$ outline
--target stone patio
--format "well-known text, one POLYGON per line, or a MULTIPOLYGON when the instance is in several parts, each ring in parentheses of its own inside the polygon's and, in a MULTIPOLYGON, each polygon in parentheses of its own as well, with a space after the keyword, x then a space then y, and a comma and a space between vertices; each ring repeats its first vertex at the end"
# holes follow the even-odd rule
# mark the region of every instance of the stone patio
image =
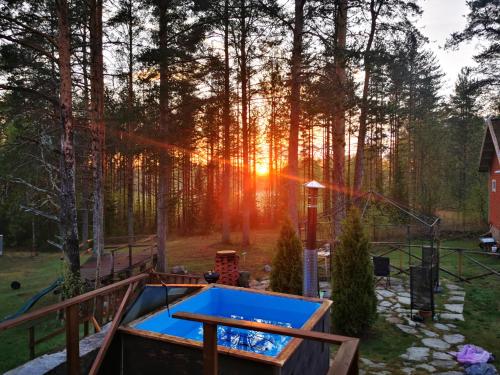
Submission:
MULTIPOLYGON (((414 346, 407 348, 405 353, 399 357, 401 372, 405 374, 443 374, 451 375, 464 373, 463 368, 450 353, 458 351, 460 346, 465 341, 465 337, 459 333, 456 326, 451 321, 464 319, 463 314, 465 295, 463 288, 458 285, 445 281, 443 293, 439 295, 445 302, 442 309, 437 308, 437 314, 433 321, 428 320, 422 323, 411 320, 410 313, 410 301, 409 286, 401 279, 391 278, 391 287, 387 289, 381 285, 377 286, 376 291, 378 302, 377 312, 388 322, 394 325, 404 333, 415 337, 414 346)), ((385 363, 378 363, 362 361, 361 367, 364 374, 380 374, 380 368, 384 367, 385 363)))
MULTIPOLYGON (((377 310, 381 317, 398 328, 404 334, 415 336, 414 345, 406 349, 405 353, 398 357, 400 373, 409 375, 416 374, 456 375, 464 373, 464 369, 450 353, 458 351, 465 341, 465 337, 459 333, 456 325, 451 322, 464 320, 463 312, 465 297, 465 292, 462 287, 446 280, 442 279, 443 293, 436 295, 443 304, 436 307, 436 315, 433 321, 429 320, 422 323, 413 321, 410 316, 410 296, 408 283, 402 279, 391 277, 391 286, 386 288, 384 283, 377 285, 376 290, 376 296, 378 301, 377 310)), ((360 374, 384 375, 393 373, 394 364, 390 370, 386 363, 378 362, 362 357, 360 361, 360 374)), ((265 279, 260 281, 253 280, 250 286, 257 289, 268 289, 270 280, 265 279)), ((324 298, 331 298, 331 288, 329 282, 320 282, 320 289, 324 294, 324 298)))

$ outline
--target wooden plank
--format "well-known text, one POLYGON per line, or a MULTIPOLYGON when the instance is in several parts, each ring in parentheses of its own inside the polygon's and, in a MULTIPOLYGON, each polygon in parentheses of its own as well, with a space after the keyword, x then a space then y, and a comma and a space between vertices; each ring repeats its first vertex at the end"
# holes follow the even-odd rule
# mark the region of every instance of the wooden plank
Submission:
POLYGON ((73 304, 65 307, 65 311, 66 343, 67 365, 67 373, 70 375, 76 375, 80 374, 80 366, 79 343, 79 304, 73 304))
POLYGON ((203 366, 204 372, 203 370, 204 375, 218 375, 218 361, 217 338, 217 324, 203 323, 203 360, 204 364, 203 366))
POLYGON ((35 343, 36 345, 35 338, 35 328, 34 326, 30 326, 29 329, 29 356, 30 360, 34 359, 35 357, 35 343))
POLYGON ((335 356, 331 367, 327 375, 351 375, 358 374, 358 355, 359 339, 352 339, 346 342, 341 345, 335 356))
MULTIPOLYGON (((53 331, 45 336, 39 338, 34 341, 34 345, 37 345, 44 342, 49 340, 65 332, 67 328, 63 327, 53 331)), ((87 324, 87 334, 84 333, 84 336, 88 335, 88 323, 90 319, 88 317, 84 319, 80 319, 80 323, 83 323, 85 328, 85 324, 87 324)))
POLYGON ((66 331, 66 327, 63 327, 52 332, 47 335, 36 340, 35 341, 34 343, 37 345, 41 343, 51 339, 61 334, 66 331))
MULTIPOLYGON (((184 319, 203 323, 204 328, 209 325, 214 326, 216 330, 217 324, 258 331, 289 336, 297 338, 314 340, 334 344, 341 344, 332 365, 329 374, 342 375, 351 375, 358 374, 358 355, 359 339, 320 332, 289 328, 260 323, 196 314, 182 312, 173 314, 174 318, 184 319)), ((214 347, 210 346, 207 350, 205 346, 211 343, 205 343, 205 336, 204 338, 204 366, 205 370, 204 374, 211 375, 215 374, 213 365, 214 357, 214 347)), ((210 340, 214 339, 210 336, 210 340)))
POLYGON ((349 337, 320 332, 301 329, 290 328, 255 322, 225 318, 207 315, 184 312, 179 312, 172 315, 174 318, 200 322, 203 323, 216 324, 257 331, 289 336, 298 338, 315 340, 332 344, 341 344, 348 341, 353 340, 353 338, 349 337))
MULTIPOLYGON (((124 252, 130 248, 126 244, 125 246, 111 249, 110 252, 103 254, 101 261, 101 266, 102 270, 101 275, 101 280, 105 280, 124 273, 131 274, 134 268, 139 268, 141 265, 155 260, 151 258, 156 255, 148 248, 139 249, 130 254, 124 252), (133 259, 128 256, 133 255, 133 259)), ((81 275, 83 279, 93 281, 95 278, 95 272, 96 262, 95 258, 90 258, 81 266, 81 275)))
POLYGON ((94 332, 96 333, 101 331, 101 327, 97 321, 95 317, 96 316, 91 316, 91 318, 90 319, 94 327, 94 332))
POLYGON ((0 323, 0 332, 4 330, 18 326, 28 321, 40 318, 50 313, 65 309, 70 306, 79 304, 87 301, 99 296, 121 288, 130 284, 142 281, 148 278, 149 274, 140 274, 130 278, 89 292, 67 300, 42 308, 13 319, 0 323))
POLYGON ((462 251, 459 251, 458 254, 458 276, 461 277, 462 277, 463 267, 463 255, 462 251))
POLYGON ((203 288, 207 286, 209 284, 169 284, 171 283, 165 284, 156 284, 152 283, 152 284, 149 283, 145 285, 147 286, 154 287, 162 287, 181 288, 203 288))
POLYGON ((324 304, 328 303, 330 306, 332 303, 332 301, 327 300, 315 297, 308 297, 297 295, 283 293, 277 292, 272 292, 263 290, 244 288, 234 286, 219 284, 208 284, 213 287, 228 289, 233 290, 240 292, 251 293, 269 295, 284 297, 291 299, 296 299, 305 301, 316 302, 324 304))
POLYGON ((101 325, 105 322, 104 319, 104 298, 101 294, 95 298, 95 303, 94 316, 97 322, 101 325))
MULTIPOLYGON (((133 335, 163 342, 172 343, 187 347, 196 348, 202 350, 203 346, 203 343, 198 341, 182 338, 175 336, 139 330, 137 329, 120 326, 119 331, 133 335)), ((240 358, 266 364, 280 367, 286 362, 278 358, 256 353, 233 349, 228 347, 218 346, 219 353, 238 358, 240 358)), ((300 339, 292 339, 296 341, 300 339)))
POLYGON ((109 329, 107 332, 99 351, 95 359, 89 372, 90 375, 96 375, 98 372, 107 351, 110 345, 116 331, 125 312, 125 308, 126 308, 132 294, 136 287, 137 283, 132 283, 134 284, 130 284, 125 295, 122 300, 120 305, 109 329))
POLYGON ((182 275, 166 273, 151 272, 151 278, 149 281, 150 283, 154 283, 153 278, 158 281, 169 284, 171 283, 190 284, 198 284, 202 277, 195 275, 182 275), (179 278, 182 280, 180 282, 172 281, 177 278, 179 278))
POLYGON ((86 337, 89 335, 89 321, 88 319, 84 321, 83 325, 84 327, 84 331, 83 336, 86 337))

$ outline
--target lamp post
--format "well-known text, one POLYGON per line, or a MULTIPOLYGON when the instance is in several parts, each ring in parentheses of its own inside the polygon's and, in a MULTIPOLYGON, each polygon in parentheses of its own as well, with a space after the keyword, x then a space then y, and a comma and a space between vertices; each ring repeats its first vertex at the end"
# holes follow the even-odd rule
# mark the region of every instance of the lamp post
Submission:
POLYGON ((308 214, 307 227, 307 233, 306 246, 304 250, 304 261, 303 284, 303 295, 309 297, 318 297, 318 264, 316 240, 318 190, 326 188, 323 185, 314 180, 305 184, 308 196, 307 207, 308 214))

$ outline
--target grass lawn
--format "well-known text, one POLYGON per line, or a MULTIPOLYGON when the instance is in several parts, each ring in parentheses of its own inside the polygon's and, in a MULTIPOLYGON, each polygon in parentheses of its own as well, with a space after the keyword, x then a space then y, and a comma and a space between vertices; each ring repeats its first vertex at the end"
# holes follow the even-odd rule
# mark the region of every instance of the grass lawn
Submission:
MULTIPOLYGON (((61 273, 62 262, 58 253, 44 253, 32 258, 29 252, 10 252, 8 248, 0 259, 0 319, 17 311, 26 301, 40 290, 45 288, 58 278, 61 273), (11 290, 10 283, 15 280, 21 282, 21 288, 17 290, 11 290)), ((0 373, 24 362, 29 359, 28 342, 28 326, 23 326, 0 333, 0 373)), ((60 327, 55 318, 36 326, 35 336, 44 334, 60 327)), ((34 307, 37 308, 57 302, 58 297, 50 293, 38 302, 34 307)), ((63 338, 59 338, 39 345, 37 349, 38 354, 51 349, 55 343, 62 342, 63 338)))
POLYGON ((213 234, 205 236, 181 237, 168 242, 168 263, 170 267, 177 265, 184 265, 190 273, 200 274, 206 271, 214 268, 214 264, 216 252, 220 250, 236 250, 240 256, 240 269, 250 271, 253 278, 260 278, 267 275, 263 268, 265 264, 271 264, 274 253, 275 244, 279 234, 279 230, 263 230, 252 232, 252 246, 243 252, 240 242, 240 233, 233 233, 232 237, 233 245, 225 245, 220 243, 220 234, 213 234))
MULTIPOLYGON (((229 246, 220 244, 220 234, 175 238, 168 242, 169 266, 184 265, 189 272, 199 274, 214 267, 215 252, 222 249, 235 249, 240 255, 240 268, 250 271, 253 278, 260 278, 267 275, 263 269, 265 264, 271 264, 278 230, 261 230, 253 233, 252 246, 244 253, 239 242, 240 234, 233 234, 233 244, 229 246)), ((61 261, 58 253, 43 253, 36 257, 30 257, 29 253, 6 250, 0 260, 0 318, 13 313, 33 295, 53 282, 61 273, 61 261), (16 291, 10 289, 10 282, 17 279, 23 286, 16 291)), ((496 276, 490 276, 483 279, 474 280, 470 283, 461 283, 466 291, 465 314, 465 322, 457 323, 462 334, 466 335, 466 342, 476 344, 498 354, 500 338, 500 279, 496 276)), ((397 358, 413 343, 418 344, 413 336, 405 334, 392 325, 379 318, 370 333, 362 339, 361 355, 376 361, 386 362, 389 369, 397 369, 397 358)), ((28 360, 28 326, 0 333, 0 373, 16 366, 28 360)), ((37 346, 37 355, 54 350, 64 344, 64 334, 37 346)), ((55 316, 36 326, 36 336, 41 335, 59 327, 59 323, 55 316)), ((441 266, 453 272, 457 272, 457 257, 453 255, 442 257, 441 266)), ((443 246, 453 246, 473 249, 477 249, 477 241, 453 241, 443 242, 443 246)), ((500 259, 486 256, 473 256, 488 265, 499 270, 500 259)), ((481 273, 480 269, 471 262, 464 260, 464 276, 481 273)), ((57 296, 50 294, 41 299, 34 309, 58 301, 57 296)), ((399 255, 391 254, 391 263, 399 265, 400 260, 399 255)), ((407 256, 400 259, 404 267, 408 263, 407 256)), ((454 279, 441 273, 442 278, 454 279)))
MULTIPOLYGON (((215 234, 203 236, 184 237, 176 238, 168 242, 168 262, 170 267, 176 265, 184 265, 190 272, 199 274, 203 272, 214 268, 215 252, 222 249, 230 249, 237 250, 240 255, 241 269, 249 270, 256 279, 265 275, 263 265, 272 263, 273 251, 277 237, 279 231, 267 230, 253 232, 252 245, 244 255, 239 241, 240 233, 234 233, 232 237, 234 243, 228 246, 220 244, 220 234, 215 234)), ((31 257, 29 252, 6 249, 0 260, 0 319, 15 312, 30 298, 39 291, 45 288, 61 275, 62 269, 62 264, 59 253, 41 253, 35 257, 31 257), (22 285, 19 290, 11 290, 10 283, 15 280, 19 281, 22 285)), ((0 333, 0 373, 26 362, 29 358, 28 343, 28 326, 23 326, 0 333)), ((35 337, 41 337, 61 327, 55 315, 36 325, 35 337)), ((64 333, 55 338, 36 346, 37 355, 55 350, 64 345, 64 333)), ((32 309, 58 302, 58 297, 49 292, 32 309)))
MULTIPOLYGON (((465 289, 466 295, 464 307, 464 322, 454 322, 458 327, 459 332, 466 337, 465 343, 478 345, 495 354, 499 358, 500 328, 500 278, 494 275, 465 282, 459 282, 453 277, 441 271, 440 278, 461 286, 465 289)), ((420 342, 413 336, 402 332, 393 325, 386 322, 383 317, 379 317, 371 332, 363 339, 361 345, 361 355, 375 361, 382 361, 387 363, 389 371, 398 369, 397 358, 411 346, 421 346, 420 342)), ((444 250, 440 253, 445 256, 441 258, 441 267, 453 273, 458 273, 458 256, 453 253, 446 255, 448 251, 444 250)), ((479 250, 477 240, 463 240, 443 241, 441 245, 445 247, 454 247, 475 250, 479 250)), ((463 264, 463 276, 468 277, 488 272, 464 257, 463 264)), ((470 257, 496 270, 500 270, 500 257, 496 257, 476 254, 470 257)), ((399 252, 390 253, 391 263, 399 267, 400 261, 405 269, 408 264, 408 255, 400 256, 399 252)), ((444 289, 443 294, 435 294, 436 310, 438 314, 443 308, 444 297, 448 291, 444 289)), ((420 256, 418 249, 413 249, 414 254, 420 256)), ((414 259, 413 264, 418 261, 414 259)))

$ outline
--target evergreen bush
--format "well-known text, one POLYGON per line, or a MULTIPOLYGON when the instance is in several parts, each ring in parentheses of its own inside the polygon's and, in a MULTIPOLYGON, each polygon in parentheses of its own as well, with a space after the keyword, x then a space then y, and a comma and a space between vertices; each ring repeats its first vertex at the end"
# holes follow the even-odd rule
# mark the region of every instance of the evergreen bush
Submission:
POLYGON ((303 272, 302 259, 302 244, 296 233, 290 221, 286 220, 281 229, 280 236, 277 242, 276 253, 273 261, 273 265, 271 275, 271 289, 276 292, 300 295, 302 294, 302 276, 303 272))
POLYGON ((360 336, 368 330, 376 318, 376 301, 372 261, 369 252, 370 245, 366 235, 363 230, 359 212, 356 208, 352 208, 343 223, 339 244, 332 254, 332 298, 333 302, 332 311, 332 324, 336 332, 352 336, 360 336))
POLYGON ((62 295, 62 299, 68 299, 84 293, 85 293, 85 289, 83 281, 81 280, 80 273, 74 273, 70 272, 69 268, 66 262, 65 262, 63 270, 63 279, 61 287, 62 295))

